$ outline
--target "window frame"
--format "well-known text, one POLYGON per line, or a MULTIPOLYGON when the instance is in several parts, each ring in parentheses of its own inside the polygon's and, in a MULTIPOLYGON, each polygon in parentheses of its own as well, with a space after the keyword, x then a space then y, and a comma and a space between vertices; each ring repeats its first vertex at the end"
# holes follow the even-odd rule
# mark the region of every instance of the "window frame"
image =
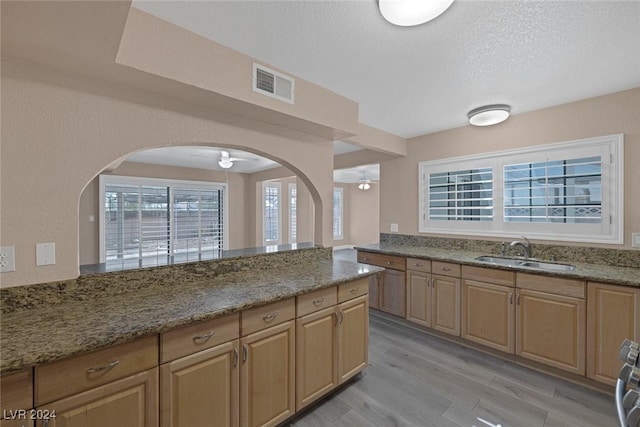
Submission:
POLYGON ((624 244, 624 142, 623 133, 605 136, 522 148, 418 163, 418 232, 423 233, 439 233, 494 237, 518 237, 524 234, 529 238, 544 240, 615 244, 624 244), (587 224, 536 222, 529 223, 504 221, 504 170, 506 166, 521 163, 534 163, 540 161, 567 160, 568 159, 600 155, 602 162, 601 180, 602 190, 602 222, 598 224, 587 224), (447 171, 467 170, 481 167, 493 167, 493 221, 446 221, 430 220, 428 216, 429 190, 429 174, 447 171))
POLYGON ((288 183, 288 220, 289 218, 288 226, 289 230, 288 231, 289 243, 297 243, 297 208, 298 204, 297 189, 297 183, 288 183), (295 199, 295 203, 291 202, 295 199))
MULTIPOLYGON (((99 262, 102 263, 108 262, 105 259, 106 255, 105 250, 105 190, 107 185, 117 185, 135 188, 147 186, 154 187, 165 187, 170 188, 169 206, 173 206, 174 188, 185 189, 214 190, 223 189, 223 250, 228 250, 229 245, 228 206, 228 183, 216 182, 156 178, 115 175, 110 175, 100 174, 99 179, 99 262)), ((173 242, 174 238, 174 228, 173 219, 169 219, 170 235, 170 241, 173 242)), ((167 256, 174 256, 172 252, 167 256)))

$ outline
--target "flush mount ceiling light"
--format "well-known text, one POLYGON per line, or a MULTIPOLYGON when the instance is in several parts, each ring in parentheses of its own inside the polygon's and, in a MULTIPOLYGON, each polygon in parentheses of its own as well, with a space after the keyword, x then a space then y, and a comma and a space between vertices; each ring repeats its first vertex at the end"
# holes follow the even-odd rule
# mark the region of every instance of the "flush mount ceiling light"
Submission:
POLYGON ((468 114, 469 124, 476 126, 488 126, 500 123, 506 120, 509 116, 511 106, 504 104, 496 104, 484 106, 471 110, 468 114))
POLYGON ((368 190, 371 188, 370 181, 371 180, 360 180, 358 187, 361 190, 368 190))
POLYGON ((382 15, 386 20, 395 25, 402 26, 413 26, 422 24, 434 19, 443 13, 450 7, 454 0, 379 0, 379 8, 382 15))

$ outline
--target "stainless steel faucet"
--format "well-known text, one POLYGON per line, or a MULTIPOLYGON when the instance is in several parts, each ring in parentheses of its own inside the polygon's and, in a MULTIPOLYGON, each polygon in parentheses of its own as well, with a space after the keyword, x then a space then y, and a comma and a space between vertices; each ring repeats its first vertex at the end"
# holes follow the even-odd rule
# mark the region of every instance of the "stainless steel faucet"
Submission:
POLYGON ((524 258, 527 259, 531 257, 533 252, 533 250, 531 242, 524 236, 521 237, 526 241, 524 242, 517 240, 513 241, 510 243, 510 247, 521 246, 522 248, 524 258))

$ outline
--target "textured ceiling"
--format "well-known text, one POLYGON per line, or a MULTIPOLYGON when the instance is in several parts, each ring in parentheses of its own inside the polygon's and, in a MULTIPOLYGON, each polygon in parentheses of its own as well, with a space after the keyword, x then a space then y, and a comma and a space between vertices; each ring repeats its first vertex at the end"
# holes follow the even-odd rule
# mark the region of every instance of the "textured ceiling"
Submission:
POLYGON ((135 1, 134 6, 359 102, 361 122, 404 137, 409 137, 465 125, 467 112, 483 104, 510 103, 514 114, 640 86, 640 1, 456 1, 442 16, 422 26, 407 28, 395 27, 381 18, 375 0, 342 1, 135 1))

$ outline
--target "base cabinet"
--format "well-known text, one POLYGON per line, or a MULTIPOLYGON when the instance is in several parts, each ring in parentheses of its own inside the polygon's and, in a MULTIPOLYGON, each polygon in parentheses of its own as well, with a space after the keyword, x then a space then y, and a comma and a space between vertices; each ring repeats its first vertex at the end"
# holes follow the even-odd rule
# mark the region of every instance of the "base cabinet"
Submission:
POLYGON ((239 341, 235 340, 176 360, 161 366, 161 427, 199 426, 206 427, 237 427, 239 423, 239 341))
POLYGON ((47 421, 39 420, 35 424, 39 427, 114 427, 156 427, 158 423, 158 369, 155 368, 69 397, 37 408, 43 411, 55 411, 57 417, 47 421))
POLYGON ((296 391, 296 407, 298 411, 333 389, 338 385, 338 327, 339 315, 335 305, 333 306, 297 319, 296 330, 296 380, 297 384, 296 391))
POLYGON ((291 320, 286 322, 241 338, 242 349, 241 382, 241 427, 275 426, 295 413, 295 321, 291 320))
POLYGON ((516 341, 516 354, 523 357, 581 375, 585 375, 586 306, 584 299, 570 297, 523 289, 519 289, 517 294, 516 317, 517 328, 516 341))
POLYGON ((587 323, 587 377, 608 384, 615 385, 621 367, 623 363, 617 359, 620 346, 624 339, 630 339, 634 341, 640 341, 640 319, 639 315, 640 301, 640 289, 589 282, 588 286, 587 323))
POLYGON ((432 280, 431 296, 432 302, 431 306, 432 310, 432 315, 431 328, 453 335, 460 336, 460 312, 461 290, 461 282, 459 278, 445 276, 433 275, 432 280))
POLYGON ((462 287, 461 332, 462 337, 469 340, 498 350, 513 354, 515 350, 515 321, 514 288, 471 280, 464 279, 462 287))
POLYGON ((368 301, 368 297, 364 295, 342 303, 338 305, 339 319, 338 335, 339 339, 338 378, 340 384, 351 378, 361 371, 367 366, 368 360, 368 328, 369 322, 368 301))
POLYGON ((431 299, 431 274, 417 271, 407 270, 407 288, 406 319, 426 327, 431 327, 431 299))
POLYGON ((402 317, 405 317, 405 273, 402 271, 387 269, 381 275, 382 279, 379 286, 379 310, 402 317))

